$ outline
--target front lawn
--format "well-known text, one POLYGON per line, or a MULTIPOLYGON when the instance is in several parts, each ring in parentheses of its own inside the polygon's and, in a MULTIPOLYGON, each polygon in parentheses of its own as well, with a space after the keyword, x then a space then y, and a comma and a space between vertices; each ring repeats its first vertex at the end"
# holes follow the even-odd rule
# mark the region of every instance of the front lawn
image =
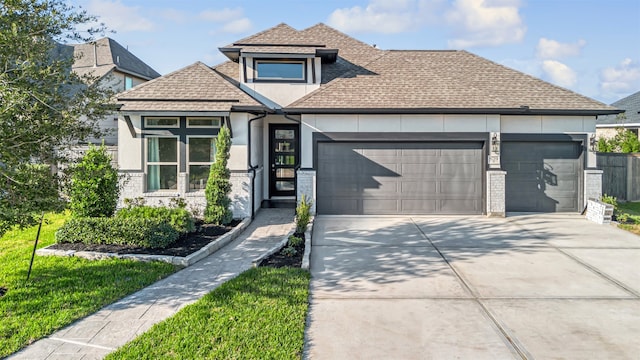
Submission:
POLYGON ((640 235, 640 202, 619 202, 617 209, 617 216, 618 220, 624 219, 626 223, 620 223, 619 227, 630 232, 640 235), (625 219, 624 214, 626 214, 626 219, 625 219))
POLYGON ((195 303, 184 308, 174 316, 156 325, 151 329, 107 357, 113 359, 300 359, 303 351, 305 319, 308 305, 309 272, 298 268, 277 268, 261 267, 252 269, 225 283, 195 303))
MULTIPOLYGON (((138 262, 118 259, 95 261, 90 261, 78 258, 44 257, 36 256, 30 281, 25 281, 38 226, 23 230, 14 230, 7 233, 0 239, 0 294, 6 291, 5 295, 0 295, 0 359, 37 340, 123 297, 159 280, 177 270, 173 265, 160 262, 138 262)), ((63 214, 47 214, 46 219, 50 222, 43 225, 38 248, 54 244, 54 232, 69 218, 69 213, 63 214)))

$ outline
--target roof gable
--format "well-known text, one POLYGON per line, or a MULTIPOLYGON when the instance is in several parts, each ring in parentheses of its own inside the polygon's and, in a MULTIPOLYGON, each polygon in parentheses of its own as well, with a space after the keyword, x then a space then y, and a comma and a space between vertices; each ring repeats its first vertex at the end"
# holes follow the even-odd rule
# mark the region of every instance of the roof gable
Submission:
POLYGON ((134 55, 114 40, 107 37, 92 42, 72 45, 74 49, 74 61, 73 70, 80 75, 90 75, 100 78, 104 76, 114 69, 126 73, 148 80, 160 77, 159 73, 134 55))
POLYGON ((230 111, 232 107, 263 107, 260 103, 227 81, 219 74, 201 62, 197 62, 191 65, 161 77, 142 84, 118 95, 118 103, 123 105, 121 109, 127 111, 149 111, 153 110, 192 111, 230 111))

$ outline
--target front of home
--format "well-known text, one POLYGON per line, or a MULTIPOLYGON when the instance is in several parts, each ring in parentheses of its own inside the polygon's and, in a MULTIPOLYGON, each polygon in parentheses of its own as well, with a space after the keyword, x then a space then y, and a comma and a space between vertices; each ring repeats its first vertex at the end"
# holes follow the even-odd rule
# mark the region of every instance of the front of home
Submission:
POLYGON ((590 145, 594 137, 596 116, 620 112, 612 107, 513 70, 464 51, 388 51, 369 46, 321 23, 301 31, 282 24, 219 49, 230 60, 212 68, 199 62, 119 94, 120 113, 118 122, 119 168, 128 177, 122 198, 144 197, 149 204, 166 203, 172 198, 181 197, 196 210, 204 205, 204 187, 215 149, 215 137, 220 126, 228 126, 232 135, 230 162, 234 217, 252 216, 263 203, 297 199, 303 194, 314 201, 313 211, 319 214, 483 214, 503 217, 507 211, 558 212, 582 212, 587 199, 601 196, 601 171, 595 169, 595 154, 590 145))

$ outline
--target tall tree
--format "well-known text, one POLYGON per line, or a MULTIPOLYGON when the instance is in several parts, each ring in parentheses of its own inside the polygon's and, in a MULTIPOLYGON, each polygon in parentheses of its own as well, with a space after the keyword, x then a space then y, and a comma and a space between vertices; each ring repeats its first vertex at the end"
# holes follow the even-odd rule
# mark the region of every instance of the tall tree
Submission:
POLYGON ((35 221, 33 214, 48 209, 57 203, 57 191, 51 191, 59 186, 52 171, 45 171, 33 164, 54 164, 56 150, 92 136, 98 137, 100 133, 96 122, 110 110, 106 105, 111 94, 109 90, 98 86, 95 78, 79 76, 71 70, 74 60, 72 47, 62 44, 70 42, 90 42, 95 34, 104 32, 104 25, 90 26, 98 20, 81 9, 72 8, 63 0, 1 0, 0 5, 0 235, 13 225, 28 225, 35 221), (80 25, 84 28, 82 32, 77 29, 80 25))

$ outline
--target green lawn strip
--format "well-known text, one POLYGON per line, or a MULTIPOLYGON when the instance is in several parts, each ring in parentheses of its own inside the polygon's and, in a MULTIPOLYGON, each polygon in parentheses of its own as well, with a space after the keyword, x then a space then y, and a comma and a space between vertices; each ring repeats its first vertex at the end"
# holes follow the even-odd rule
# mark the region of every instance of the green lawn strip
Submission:
POLYGON ((622 213, 626 213, 632 215, 640 215, 640 202, 619 202, 618 205, 618 212, 622 213))
POLYGON ((309 272, 301 269, 260 267, 251 269, 243 273, 236 278, 225 283, 195 303, 186 307, 171 318, 157 324, 145 333, 108 356, 107 359, 284 359, 299 359, 302 355, 305 321, 308 305, 309 272))
MULTIPOLYGON (((36 256, 30 281, 26 281, 29 263, 38 226, 27 229, 10 231, 0 238, 0 287, 7 288, 7 293, 0 298, 0 358, 8 355, 36 340, 50 334, 74 321, 87 315, 176 271, 174 265, 158 262, 138 262, 119 259, 92 261, 77 258, 45 257, 36 256)), ((55 242, 54 233, 70 215, 66 214, 48 214, 45 218, 49 221, 43 225, 38 248, 47 246, 55 242)))

